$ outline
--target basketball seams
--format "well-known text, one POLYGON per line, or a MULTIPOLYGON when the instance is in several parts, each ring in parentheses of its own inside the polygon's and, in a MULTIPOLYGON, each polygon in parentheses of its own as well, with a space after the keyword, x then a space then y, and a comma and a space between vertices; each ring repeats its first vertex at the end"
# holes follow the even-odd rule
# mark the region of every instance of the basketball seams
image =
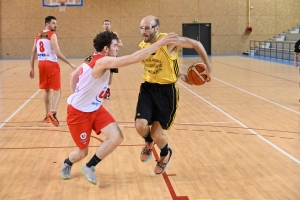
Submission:
POLYGON ((196 63, 189 67, 187 73, 189 81, 194 85, 203 85, 205 83, 207 76, 205 72, 206 70, 206 65, 203 63, 196 63))

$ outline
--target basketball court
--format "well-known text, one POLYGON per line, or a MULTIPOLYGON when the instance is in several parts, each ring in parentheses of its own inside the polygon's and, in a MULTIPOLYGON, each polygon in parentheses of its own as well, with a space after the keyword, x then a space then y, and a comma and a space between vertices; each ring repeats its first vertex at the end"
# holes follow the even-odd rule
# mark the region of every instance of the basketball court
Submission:
MULTIPOLYGON (((147 163, 142 163, 139 158, 143 140, 136 132, 134 126, 134 115, 143 69, 139 63, 120 69, 113 82, 111 98, 104 101, 104 107, 112 113, 124 134, 124 142, 95 168, 98 185, 91 185, 80 172, 80 167, 87 162, 104 139, 103 135, 98 136, 93 133, 88 157, 72 166, 72 177, 69 181, 60 179, 60 171, 62 163, 69 153, 75 147, 66 124, 66 100, 70 93, 69 81, 70 67, 61 61, 62 93, 57 116, 61 124, 58 128, 43 122, 44 116, 43 91, 38 90, 38 68, 34 79, 29 78, 29 60, 0 60, 0 161, 1 165, 0 178, 0 199, 103 199, 188 200, 231 200, 235 199, 254 200, 296 200, 300 198, 300 148, 299 72, 297 68, 280 60, 274 62, 242 56, 210 56, 213 67, 213 80, 201 86, 192 86, 181 81, 177 84, 180 90, 180 100, 175 122, 171 129, 165 132, 169 139, 169 145, 173 150, 173 155, 167 172, 162 175, 155 175, 153 170, 159 153, 158 148, 154 152, 154 158, 147 163)), ((184 57, 180 59, 182 72, 194 62, 200 62, 196 57, 184 57)), ((78 66, 84 59, 75 59, 71 61, 78 66)))

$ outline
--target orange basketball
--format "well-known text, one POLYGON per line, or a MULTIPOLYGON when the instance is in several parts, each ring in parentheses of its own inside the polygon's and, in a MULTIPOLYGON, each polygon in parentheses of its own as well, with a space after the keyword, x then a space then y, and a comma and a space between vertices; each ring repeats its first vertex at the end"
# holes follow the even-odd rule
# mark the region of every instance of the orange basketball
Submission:
POLYGON ((189 81, 194 85, 203 85, 205 82, 207 78, 207 75, 205 74, 206 66, 204 63, 196 63, 192 65, 188 68, 187 74, 189 81))

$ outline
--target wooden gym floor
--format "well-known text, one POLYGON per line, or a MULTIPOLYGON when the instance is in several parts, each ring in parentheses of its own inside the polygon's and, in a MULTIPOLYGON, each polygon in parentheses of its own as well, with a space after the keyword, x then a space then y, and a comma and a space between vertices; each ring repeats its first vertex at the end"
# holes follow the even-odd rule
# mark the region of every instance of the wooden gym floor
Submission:
MULTIPOLYGON (((38 90, 38 70, 36 66, 36 79, 29 79, 29 60, 0 60, 0 200, 21 199, 56 199, 67 199, 152 200, 194 200, 198 199, 215 200, 243 199, 248 200, 300 200, 300 134, 299 69, 290 65, 238 56, 212 56, 211 60, 213 65, 213 81, 202 86, 191 86, 179 81, 180 99, 176 120, 170 131, 165 132, 169 139, 169 145, 174 151, 167 173, 158 176, 154 174, 155 158, 147 163, 143 163, 138 159, 143 141, 136 132, 134 126, 134 113, 143 69, 139 63, 121 69, 114 76, 111 92, 112 98, 104 101, 104 105, 114 116, 125 136, 124 142, 96 167, 97 186, 90 184, 80 172, 80 167, 89 160, 105 136, 93 134, 88 157, 79 163, 73 164, 71 180, 60 180, 60 169, 63 161, 75 147, 66 124, 66 99, 70 95, 69 82, 70 67, 61 62, 62 80, 62 94, 57 114, 61 124, 58 128, 42 122, 44 116, 43 91, 38 90)), ((197 57, 181 58, 181 70, 198 61, 197 57)), ((79 59, 71 61, 78 65, 84 60, 79 59)), ((157 148, 154 152, 155 157, 160 153, 157 148)))

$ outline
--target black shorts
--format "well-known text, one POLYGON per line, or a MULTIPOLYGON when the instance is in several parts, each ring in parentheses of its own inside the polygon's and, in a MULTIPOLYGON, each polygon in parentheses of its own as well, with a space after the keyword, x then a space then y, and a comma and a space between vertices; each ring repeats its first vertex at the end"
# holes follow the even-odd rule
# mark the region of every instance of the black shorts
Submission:
POLYGON ((294 48, 294 52, 297 54, 299 54, 300 52, 300 40, 298 40, 295 44, 294 48))
POLYGON ((110 71, 112 73, 118 73, 118 68, 111 68, 110 71))
POLYGON ((166 130, 170 128, 173 123, 175 119, 179 98, 179 91, 175 83, 171 84, 161 84, 145 82, 141 84, 140 91, 137 104, 136 111, 135 119, 140 118, 147 119, 149 126, 154 122, 152 121, 157 121, 161 124, 162 128, 166 130))

